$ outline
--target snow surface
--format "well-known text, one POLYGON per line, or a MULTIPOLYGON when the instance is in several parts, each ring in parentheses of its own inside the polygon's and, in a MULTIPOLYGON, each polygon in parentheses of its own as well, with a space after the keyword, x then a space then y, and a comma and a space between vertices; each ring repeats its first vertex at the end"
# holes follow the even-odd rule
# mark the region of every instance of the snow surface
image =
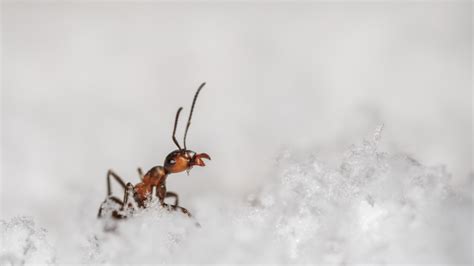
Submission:
MULTIPOLYGON (((330 263, 338 264, 365 263, 387 264, 398 263, 472 263, 472 237, 467 233, 472 232, 472 210, 471 183, 467 193, 453 190, 448 184, 450 176, 443 166, 424 166, 407 155, 399 154, 388 154, 377 150, 382 127, 378 127, 372 138, 350 148, 344 155, 338 167, 333 167, 311 154, 299 155, 290 151, 283 152, 275 162, 274 172, 268 175, 265 185, 239 202, 222 199, 209 195, 198 198, 193 213, 195 218, 191 219, 178 212, 169 212, 158 207, 155 201, 150 208, 136 212, 133 218, 124 221, 104 220, 80 220, 77 225, 78 231, 64 237, 64 241, 75 241, 68 253, 80 254, 77 262, 86 264, 147 263, 330 263), (110 232, 103 228, 116 228, 110 232)), ((57 259, 64 243, 50 243, 46 230, 35 225, 33 218, 17 217, 9 221, 1 221, 1 243, 0 264, 45 263, 49 264, 62 263, 57 259)))
POLYGON ((1 242, 2 245, 0 251, 0 265, 17 265, 36 263, 54 264, 55 260, 55 253, 53 248, 47 240, 47 234, 45 229, 36 226, 33 219, 29 217, 16 217, 7 222, 0 220, 1 242))

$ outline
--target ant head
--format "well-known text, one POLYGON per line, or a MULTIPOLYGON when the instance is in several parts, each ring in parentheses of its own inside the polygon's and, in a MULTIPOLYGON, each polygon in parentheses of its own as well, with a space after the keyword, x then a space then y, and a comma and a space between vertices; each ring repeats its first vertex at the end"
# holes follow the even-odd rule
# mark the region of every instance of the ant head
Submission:
POLYGON ((206 159, 210 160, 210 156, 205 153, 197 154, 193 151, 187 150, 186 145, 186 141, 187 133, 189 129, 194 108, 200 90, 204 87, 205 83, 202 83, 198 89, 194 97, 191 108, 183 140, 184 148, 181 147, 175 137, 175 135, 180 113, 182 111, 182 107, 179 108, 176 114, 174 128, 172 138, 178 149, 172 152, 167 156, 165 160, 164 167, 168 173, 176 173, 184 171, 190 171, 194 165, 205 166, 205 162, 201 159, 206 159))
POLYGON ((177 173, 185 171, 190 171, 194 165, 201 166, 205 166, 203 159, 211 159, 209 155, 205 153, 198 154, 193 151, 189 150, 175 150, 169 154, 166 158, 164 163, 164 167, 168 173, 177 173))

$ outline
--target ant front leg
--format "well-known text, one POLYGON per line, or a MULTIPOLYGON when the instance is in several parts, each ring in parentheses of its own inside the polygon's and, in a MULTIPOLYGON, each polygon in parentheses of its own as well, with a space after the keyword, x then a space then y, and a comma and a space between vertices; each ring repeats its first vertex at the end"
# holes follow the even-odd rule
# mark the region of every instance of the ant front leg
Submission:
POLYGON ((166 198, 170 197, 174 197, 175 198, 175 202, 173 206, 177 207, 179 204, 179 198, 177 193, 173 192, 166 192, 165 197, 166 198))
POLYGON ((191 213, 185 208, 175 205, 170 205, 166 203, 162 203, 162 206, 169 210, 179 210, 183 213, 189 216, 190 217, 192 217, 191 213))
POLYGON ((165 204, 164 201, 165 198, 167 193, 166 189, 166 185, 163 183, 156 185, 156 196, 157 196, 159 200, 161 205, 165 204))
POLYGON ((186 214, 190 217, 192 217, 192 216, 188 210, 182 207, 178 206, 178 196, 176 193, 172 192, 168 192, 167 193, 165 184, 161 184, 157 186, 156 191, 156 196, 159 198, 161 206, 169 210, 176 210, 178 209, 185 214, 186 214), (175 203, 174 205, 170 205, 164 202, 165 197, 175 197, 175 203))

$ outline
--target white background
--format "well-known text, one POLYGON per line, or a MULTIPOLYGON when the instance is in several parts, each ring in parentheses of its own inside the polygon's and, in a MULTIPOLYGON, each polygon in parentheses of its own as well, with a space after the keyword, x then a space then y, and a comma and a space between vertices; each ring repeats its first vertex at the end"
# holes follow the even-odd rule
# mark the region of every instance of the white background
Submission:
POLYGON ((165 156, 175 148, 171 136, 175 112, 179 106, 185 107, 178 134, 180 140, 194 92, 202 81, 208 82, 198 100, 188 138, 188 147, 198 152, 207 152, 213 158, 204 169, 193 169, 189 177, 183 174, 168 177, 168 189, 179 192, 183 206, 193 208, 193 197, 209 194, 240 198, 257 189, 282 150, 309 151, 329 162, 338 158, 345 149, 372 132, 378 124, 386 124, 381 144, 384 151, 408 153, 426 165, 444 164, 452 175, 451 185, 458 187, 465 185, 472 170, 472 10, 470 2, 339 3, 145 3, 24 3, 2 2, 2 141, 1 218, 23 215, 34 216, 44 228, 55 226, 60 233, 66 215, 81 213, 81 219, 94 219, 99 204, 105 196, 105 173, 110 167, 131 183, 138 182, 136 167, 141 166, 145 171, 155 165, 162 165, 165 156), (71 209, 71 203, 87 206, 80 210, 71 209))

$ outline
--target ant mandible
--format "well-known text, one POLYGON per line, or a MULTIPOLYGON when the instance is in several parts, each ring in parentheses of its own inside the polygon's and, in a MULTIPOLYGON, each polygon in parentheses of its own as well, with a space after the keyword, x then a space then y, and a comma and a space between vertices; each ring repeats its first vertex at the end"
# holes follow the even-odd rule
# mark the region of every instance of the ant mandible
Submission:
POLYGON ((151 199, 154 188, 156 188, 156 194, 162 207, 172 210, 179 210, 191 217, 190 211, 178 205, 178 195, 174 192, 170 192, 166 190, 166 180, 169 174, 187 171, 188 175, 193 166, 205 166, 203 159, 211 159, 209 155, 205 153, 198 154, 195 152, 187 149, 186 142, 187 133, 188 133, 195 104, 200 91, 206 83, 202 83, 195 93, 184 135, 183 144, 185 148, 181 148, 175 136, 180 113, 183 108, 181 107, 177 110, 172 137, 172 139, 178 148, 167 155, 165 159, 164 166, 156 166, 151 168, 144 176, 140 167, 138 173, 142 182, 133 185, 130 183, 125 183, 114 171, 110 170, 107 173, 107 196, 105 200, 99 208, 98 217, 102 217, 105 204, 110 200, 120 205, 120 211, 115 210, 111 213, 113 218, 121 219, 128 217, 122 212, 127 208, 134 208, 129 199, 131 195, 139 208, 146 208, 146 203, 151 199), (121 185, 124 190, 124 196, 123 201, 112 195, 110 177, 112 177, 121 185), (175 197, 175 202, 172 206, 163 201, 169 197, 175 197))

